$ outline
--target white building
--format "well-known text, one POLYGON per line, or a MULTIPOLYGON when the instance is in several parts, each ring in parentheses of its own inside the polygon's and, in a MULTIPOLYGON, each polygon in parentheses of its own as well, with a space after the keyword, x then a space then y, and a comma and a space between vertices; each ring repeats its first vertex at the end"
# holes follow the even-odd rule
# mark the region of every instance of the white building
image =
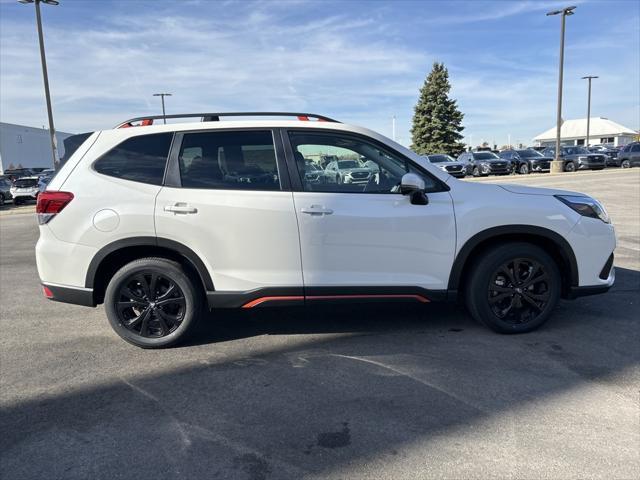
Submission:
MULTIPOLYGON (((588 145, 605 144, 603 143, 611 144, 615 146, 624 145, 633 141, 634 137, 638 135, 638 132, 623 126, 606 118, 598 117, 590 118, 589 139, 588 145)), ((582 119, 567 120, 562 124, 561 131, 561 144, 570 146, 581 145, 585 145, 585 141, 587 133, 587 118, 582 119)), ((555 145, 556 137, 556 126, 534 137, 534 141, 541 146, 551 146, 555 145)))
MULTIPOLYGON (((26 168, 33 167, 53 168, 49 131, 45 129, 0 122, 0 174, 4 173, 5 169, 22 167, 26 168)), ((64 155, 64 145, 63 140, 73 134, 62 132, 56 132, 59 158, 64 155)))

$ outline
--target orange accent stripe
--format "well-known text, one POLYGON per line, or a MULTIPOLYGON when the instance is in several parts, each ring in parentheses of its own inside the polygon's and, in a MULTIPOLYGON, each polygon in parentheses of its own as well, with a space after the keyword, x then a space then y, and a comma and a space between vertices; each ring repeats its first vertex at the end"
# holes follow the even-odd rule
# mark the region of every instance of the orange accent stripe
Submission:
POLYGON ((301 296, 274 296, 260 297, 249 302, 243 305, 242 308, 252 308, 267 302, 276 301, 297 301, 306 299, 311 300, 359 299, 375 298, 388 299, 412 299, 424 303, 428 303, 431 301, 422 295, 412 294, 361 294, 359 295, 333 295, 301 296))
POLYGON ((422 303, 429 303, 430 301, 425 297, 421 295, 413 294, 363 294, 361 295, 334 295, 306 296, 306 299, 315 300, 345 299, 362 299, 371 298, 404 299, 413 299, 418 301, 422 303))
POLYGON ((247 303, 242 306, 242 308, 252 308, 263 303, 273 301, 291 301, 304 300, 304 296, 271 296, 269 297, 261 297, 247 303))

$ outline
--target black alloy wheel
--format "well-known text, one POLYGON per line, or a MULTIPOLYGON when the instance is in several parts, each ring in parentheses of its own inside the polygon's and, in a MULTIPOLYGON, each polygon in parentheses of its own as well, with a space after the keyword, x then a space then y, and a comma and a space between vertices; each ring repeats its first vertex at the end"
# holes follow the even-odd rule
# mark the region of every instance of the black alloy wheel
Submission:
POLYGON ((498 333, 524 333, 536 329, 548 319, 560 297, 562 276, 555 261, 545 250, 533 244, 517 242, 498 245, 481 253, 472 268, 464 287, 465 303, 472 316, 479 321, 498 333))
POLYGON ((178 328, 184 317, 186 304, 184 296, 178 285, 172 280, 152 271, 147 272, 143 271, 130 277, 122 283, 119 293, 119 298, 116 304, 121 324, 127 329, 135 334, 143 337, 158 338, 168 335, 178 328))
POLYGON ((551 297, 549 285, 550 278, 543 265, 535 260, 526 258, 517 258, 502 264, 495 272, 488 285, 488 301, 493 314, 503 321, 514 324, 521 324, 534 320, 537 315, 544 311, 551 297))
POLYGON ((565 171, 568 172, 574 172, 576 169, 575 163, 571 161, 569 162, 567 162, 565 166, 565 171))
POLYGON ((119 336, 130 343, 145 348, 158 348, 173 345, 187 338, 194 328, 200 314, 202 293, 197 280, 191 278, 179 263, 165 258, 141 258, 124 265, 110 280, 106 290, 104 302, 107 316, 112 327, 119 336))

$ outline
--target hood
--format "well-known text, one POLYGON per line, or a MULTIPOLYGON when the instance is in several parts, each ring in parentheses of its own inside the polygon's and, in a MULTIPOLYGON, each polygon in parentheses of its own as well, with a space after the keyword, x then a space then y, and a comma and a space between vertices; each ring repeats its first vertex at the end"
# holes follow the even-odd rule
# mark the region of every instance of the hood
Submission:
POLYGON ((522 185, 512 184, 500 184, 499 187, 511 193, 529 195, 542 195, 546 196, 559 195, 573 195, 584 196, 584 194, 582 193, 572 191, 555 189, 549 188, 531 187, 522 185))
POLYGON ((465 166, 467 162, 455 161, 447 161, 445 162, 439 162, 431 163, 435 166, 441 167, 452 166, 465 166))
POLYGON ((370 169, 362 167, 355 167, 357 168, 353 168, 339 169, 340 172, 345 172, 349 173, 356 172, 363 172, 370 173, 371 171, 370 169))

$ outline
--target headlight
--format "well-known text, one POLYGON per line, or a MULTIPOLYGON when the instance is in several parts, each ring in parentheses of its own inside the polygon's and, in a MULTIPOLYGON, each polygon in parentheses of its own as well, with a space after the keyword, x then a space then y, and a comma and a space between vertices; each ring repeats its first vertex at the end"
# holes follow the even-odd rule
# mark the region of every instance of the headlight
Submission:
POLYGON ((588 196, 568 195, 556 195, 555 197, 562 202, 581 215, 593 218, 597 218, 601 220, 605 223, 610 223, 610 219, 608 214, 604 207, 596 200, 588 196))

